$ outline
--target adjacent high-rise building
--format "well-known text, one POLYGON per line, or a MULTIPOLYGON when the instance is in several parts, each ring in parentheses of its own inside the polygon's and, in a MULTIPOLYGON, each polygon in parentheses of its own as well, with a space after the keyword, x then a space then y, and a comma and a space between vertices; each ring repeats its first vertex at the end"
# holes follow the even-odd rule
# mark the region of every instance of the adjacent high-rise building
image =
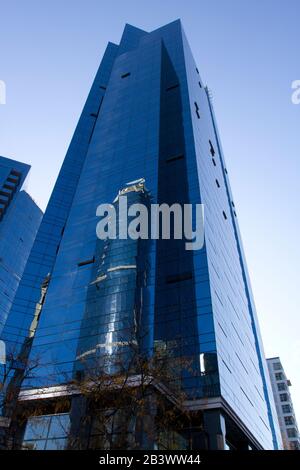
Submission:
MULTIPOLYGON (((9 349, 25 351, 30 362, 39 359, 34 373, 24 379, 19 401, 28 411, 35 402, 44 403, 42 416, 29 417, 26 425, 19 433, 19 445, 36 449, 69 448, 70 428, 74 434, 79 411, 87 409, 78 399, 78 392, 67 386, 72 380, 82 380, 93 361, 99 360, 105 372, 113 374, 120 366, 119 357, 130 363, 133 348, 140 348, 150 356, 157 350, 166 351, 172 357, 189 358, 189 371, 177 371, 186 396, 184 406, 193 417, 193 425, 177 427, 174 448, 247 449, 281 449, 281 438, 237 221, 236 211, 209 93, 202 82, 179 19, 150 33, 126 24, 119 46, 109 42, 91 89, 60 172, 37 236, 2 336, 9 349), (182 239, 127 239, 99 240, 96 234, 97 208, 101 203, 109 203, 116 208, 121 194, 127 194, 131 203, 156 204, 203 204, 205 215, 205 245, 199 250, 187 250, 182 239), (58 412, 53 403, 64 394, 67 398, 65 407, 58 412)), ((127 447, 159 448, 161 440, 156 434, 145 440, 141 428, 137 430, 133 419, 130 423, 130 436, 127 447)), ((96 434, 91 412, 91 425, 84 435, 85 448, 101 448, 101 436, 96 434)), ((109 446, 113 447, 118 440, 111 438, 109 446)))
POLYGON ((42 212, 27 192, 23 189, 23 185, 30 169, 29 165, 8 158, 0 157, 0 334, 3 329, 7 317, 26 264, 31 249, 42 217, 42 212))
POLYGON ((300 436, 291 396, 289 389, 291 385, 291 381, 287 378, 280 359, 279 357, 274 357, 272 358, 268 358, 267 361, 275 403, 277 413, 282 437, 283 445, 285 450, 300 450, 300 436))

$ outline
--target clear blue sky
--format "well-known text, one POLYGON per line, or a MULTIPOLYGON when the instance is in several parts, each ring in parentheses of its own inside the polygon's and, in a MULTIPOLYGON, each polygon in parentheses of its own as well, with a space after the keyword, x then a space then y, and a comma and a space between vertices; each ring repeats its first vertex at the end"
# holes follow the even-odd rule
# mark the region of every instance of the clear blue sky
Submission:
POLYGON ((203 80, 211 90, 240 223, 247 258, 267 356, 280 356, 293 385, 291 392, 300 422, 300 254, 299 245, 300 107, 291 103, 291 82, 300 78, 299 38, 300 34, 300 2, 296 0, 212 0, 208 1, 198 0, 50 0, 12 0, 1 3, 0 55, 1 59, 0 79, 7 83, 7 104, 0 107, 0 154, 32 164, 29 191, 44 210, 98 65, 108 41, 118 42, 126 22, 150 31, 177 18, 181 18, 203 80))

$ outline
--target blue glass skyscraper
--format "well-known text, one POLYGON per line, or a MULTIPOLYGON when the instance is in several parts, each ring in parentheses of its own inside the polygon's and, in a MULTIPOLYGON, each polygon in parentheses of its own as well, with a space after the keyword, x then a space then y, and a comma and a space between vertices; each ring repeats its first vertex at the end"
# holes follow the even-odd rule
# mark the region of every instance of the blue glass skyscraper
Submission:
MULTIPOLYGON (((183 381, 189 409, 198 416, 197 432, 187 439, 186 447, 274 449, 281 445, 260 334, 238 227, 236 212, 209 94, 201 79, 180 22, 176 21, 149 33, 126 24, 119 46, 109 42, 56 183, 18 290, 2 337, 9 348, 20 349, 28 337, 32 338, 30 358, 40 357, 40 362, 35 377, 25 380, 20 398, 23 403, 64 393, 65 387, 82 368, 79 361, 83 357, 102 356, 106 350, 112 356, 126 349, 128 327, 147 330, 146 345, 150 352, 162 347, 176 355, 190 358, 193 373, 184 375, 183 381), (113 203, 117 194, 133 182, 143 179, 152 203, 204 204, 205 214, 205 244, 201 250, 185 251, 183 240, 151 240, 143 248, 136 242, 119 240, 100 243, 96 235, 96 210, 100 203, 113 203)), ((34 439, 31 427, 41 418, 30 418, 22 438, 26 447, 42 449, 67 446, 67 431, 58 435, 51 431, 58 416, 49 411, 45 417, 47 425, 34 439)), ((67 429, 73 417, 72 406, 62 414, 67 429)), ((93 435, 86 445, 90 448, 95 440, 93 435)), ((143 193, 131 192, 134 200, 143 193)), ((109 365, 113 369, 113 358, 109 365)))
POLYGON ((22 187, 30 168, 30 166, 20 162, 6 158, 0 156, 0 333, 2 331, 24 269, 42 217, 42 212, 26 191, 22 187))

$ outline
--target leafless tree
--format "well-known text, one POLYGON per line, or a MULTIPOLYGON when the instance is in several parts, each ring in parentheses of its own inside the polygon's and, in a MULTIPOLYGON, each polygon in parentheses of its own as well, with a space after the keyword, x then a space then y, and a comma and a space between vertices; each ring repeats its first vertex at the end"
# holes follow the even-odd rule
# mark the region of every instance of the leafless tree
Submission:
POLYGON ((87 444, 86 437, 88 428, 91 436, 89 446, 103 449, 124 448, 137 448, 146 447, 165 438, 167 430, 174 429, 180 431, 188 422, 190 418, 184 406, 187 398, 182 386, 181 379, 183 371, 193 374, 190 362, 187 358, 176 357, 161 343, 151 355, 143 353, 135 340, 123 342, 124 352, 119 350, 119 354, 109 355, 102 354, 98 356, 82 358, 77 371, 77 377, 72 384, 79 392, 81 399, 85 404, 79 426, 69 442, 71 447, 80 448, 85 448, 87 444))

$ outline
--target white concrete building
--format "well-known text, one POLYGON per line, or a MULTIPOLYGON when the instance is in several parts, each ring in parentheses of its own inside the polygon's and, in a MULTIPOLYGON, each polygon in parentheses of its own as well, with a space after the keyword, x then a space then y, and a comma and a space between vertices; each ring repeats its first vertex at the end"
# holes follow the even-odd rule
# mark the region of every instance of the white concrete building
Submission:
POLYGON ((280 427, 284 448, 286 450, 300 450, 300 438, 296 418, 293 407, 291 396, 289 389, 291 382, 287 378, 279 357, 268 358, 267 361, 271 382, 280 427))

